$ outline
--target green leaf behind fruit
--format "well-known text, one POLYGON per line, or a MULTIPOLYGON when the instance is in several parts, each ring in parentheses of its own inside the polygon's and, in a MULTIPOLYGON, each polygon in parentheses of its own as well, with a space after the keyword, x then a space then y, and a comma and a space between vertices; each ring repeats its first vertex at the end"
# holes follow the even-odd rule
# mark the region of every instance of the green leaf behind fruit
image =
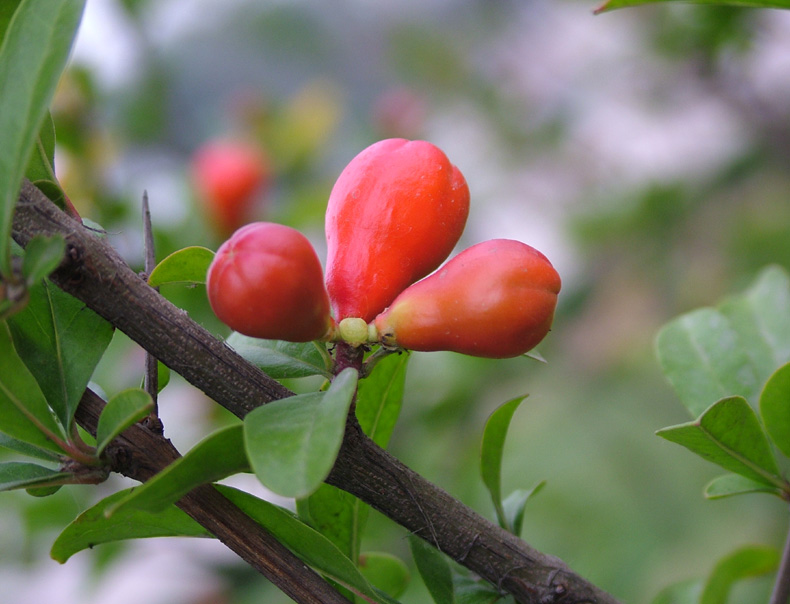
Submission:
POLYGON ((158 287, 165 284, 174 283, 185 283, 204 284, 209 266, 214 258, 214 252, 207 248, 199 246, 190 246, 174 252, 159 262, 149 276, 148 283, 153 287, 158 287))

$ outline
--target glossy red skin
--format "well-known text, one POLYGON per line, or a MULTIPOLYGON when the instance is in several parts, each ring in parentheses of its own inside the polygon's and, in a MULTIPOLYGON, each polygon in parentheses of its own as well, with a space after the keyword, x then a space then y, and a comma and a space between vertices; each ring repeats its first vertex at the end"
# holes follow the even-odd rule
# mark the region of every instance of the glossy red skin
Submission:
POLYGON ((428 142, 399 139, 387 139, 372 145, 355 157, 341 173, 331 193, 326 214, 326 232, 328 248, 326 283, 337 322, 351 316, 368 322, 388 306, 403 289, 437 268, 449 255, 462 234, 469 211, 469 191, 464 177, 440 149, 428 142))
POLYGON ((252 337, 302 342, 320 339, 326 335, 331 325, 329 302, 323 283, 323 271, 319 260, 310 242, 299 231, 283 225, 257 221, 241 228, 220 247, 208 271, 207 280, 207 293, 212 308, 219 319, 236 331, 252 337))
POLYGON ((386 311, 374 320, 381 342, 386 345, 421 351, 448 350, 479 357, 502 358, 518 356, 534 348, 550 331, 561 283, 559 275, 545 256, 533 248, 518 241, 497 239, 475 245, 457 255, 438 271, 403 291, 386 311))
POLYGON ((197 150, 192 159, 192 178, 197 192, 209 217, 211 225, 223 236, 227 236, 250 220, 253 206, 257 196, 264 188, 269 179, 269 171, 268 160, 262 151, 254 145, 239 141, 227 140, 216 140, 207 143, 197 150))

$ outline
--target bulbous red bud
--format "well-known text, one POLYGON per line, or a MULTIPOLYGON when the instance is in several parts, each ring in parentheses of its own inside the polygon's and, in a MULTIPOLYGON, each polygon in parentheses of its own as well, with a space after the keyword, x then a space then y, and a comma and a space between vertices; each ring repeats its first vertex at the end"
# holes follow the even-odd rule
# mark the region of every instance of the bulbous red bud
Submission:
POLYGON ((323 282, 323 273, 320 261, 308 239, 295 229, 275 223, 257 222, 238 229, 218 250, 209 268, 207 278, 207 292, 210 304, 217 317, 231 328, 245 335, 260 338, 303 342, 321 339, 327 336, 333 324, 330 314, 329 301, 323 282))
POLYGON ((462 234, 469 211, 469 191, 464 177, 439 148, 429 142, 400 139, 386 139, 370 146, 355 157, 341 173, 330 195, 326 215, 327 259, 326 285, 337 321, 350 317, 371 321, 405 288, 437 268, 449 255, 462 234))
POLYGON ((479 357, 502 358, 518 356, 534 348, 547 334, 551 327, 561 282, 559 275, 544 255, 526 244, 513 240, 495 239, 472 246, 450 260, 438 271, 404 290, 385 311, 376 317, 374 323, 382 345, 421 351, 448 350, 479 357))

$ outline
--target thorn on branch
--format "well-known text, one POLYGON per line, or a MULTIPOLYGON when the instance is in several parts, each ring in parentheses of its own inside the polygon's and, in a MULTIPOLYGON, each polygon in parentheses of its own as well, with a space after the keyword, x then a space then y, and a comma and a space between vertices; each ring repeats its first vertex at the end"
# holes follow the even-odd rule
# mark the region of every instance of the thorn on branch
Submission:
MULTIPOLYGON (((153 406, 151 413, 144 423, 152 432, 163 434, 163 425, 158 416, 158 393, 159 389, 158 378, 158 360, 146 349, 145 358, 145 367, 144 388, 152 398, 153 406)), ((144 241, 144 268, 146 275, 150 275, 155 268, 156 262, 151 216, 147 191, 143 191, 142 206, 144 241)))

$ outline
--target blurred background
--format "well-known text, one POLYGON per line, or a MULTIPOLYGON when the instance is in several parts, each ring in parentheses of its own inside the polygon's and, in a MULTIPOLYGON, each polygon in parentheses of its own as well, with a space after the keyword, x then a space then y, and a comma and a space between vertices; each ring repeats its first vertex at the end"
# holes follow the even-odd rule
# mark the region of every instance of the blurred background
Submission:
MULTIPOLYGON (((547 484, 527 506, 523 536, 533 546, 555 556, 626 603, 647 603, 667 584, 708 574, 716 560, 743 544, 782 544, 787 528, 785 504, 761 495, 705 502, 701 490, 720 470, 654 435, 655 430, 690 419, 661 375, 652 347, 656 332, 669 318, 743 289, 766 263, 790 264, 790 13, 672 5, 641 7, 594 17, 595 4, 573 0, 272 0, 89 0, 70 67, 57 92, 53 112, 58 137, 57 172, 77 211, 108 229, 112 242, 133 266, 142 269, 141 196, 148 191, 159 258, 189 244, 216 248, 227 234, 206 206, 195 164, 201 150, 219 140, 253 147, 260 162, 250 181, 244 220, 275 220, 303 230, 324 259, 323 214, 332 183, 351 157, 378 139, 394 136, 426 139, 440 146, 467 177, 473 208, 459 249, 495 236, 519 239, 545 252, 564 278, 554 330, 539 349, 547 364, 524 359, 493 361, 442 353, 413 355, 403 408, 390 448, 403 461, 490 519, 494 514, 480 478, 477 455, 485 419, 499 404, 529 392, 513 419, 504 461, 504 490, 547 484)), ((59 565, 47 556, 53 539, 83 508, 127 483, 115 478, 98 488, 71 486, 44 500, 13 492, 0 497, 0 581, 4 603, 95 604, 239 604, 289 601, 215 542, 169 539, 100 546, 59 565)), ((183 452, 226 417, 203 395, 175 376, 160 400, 167 434, 183 452)), ((141 383, 142 351, 118 333, 94 380, 107 393, 141 383)), ((362 548, 388 551, 410 562, 404 529, 373 513, 362 548)), ((210 312, 203 289, 168 285, 162 292, 218 335, 227 333, 210 312)), ((771 579, 758 579, 743 586, 742 602, 765 601, 771 579)), ((401 602, 429 602, 416 575, 401 602)), ((261 491, 242 477, 233 482, 261 491)))

